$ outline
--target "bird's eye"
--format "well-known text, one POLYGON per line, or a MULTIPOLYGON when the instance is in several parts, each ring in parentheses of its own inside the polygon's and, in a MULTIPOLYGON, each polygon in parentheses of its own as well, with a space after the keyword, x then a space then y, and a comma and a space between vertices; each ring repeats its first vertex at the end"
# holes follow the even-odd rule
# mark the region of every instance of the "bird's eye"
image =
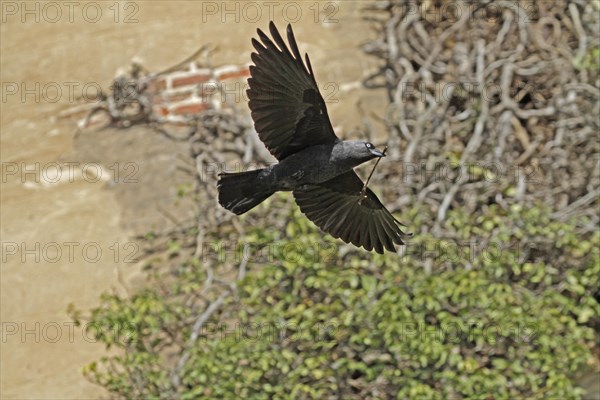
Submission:
POLYGON ((369 143, 368 144, 367 142, 366 147, 370 149, 371 147, 372 149, 373 145, 369 143))

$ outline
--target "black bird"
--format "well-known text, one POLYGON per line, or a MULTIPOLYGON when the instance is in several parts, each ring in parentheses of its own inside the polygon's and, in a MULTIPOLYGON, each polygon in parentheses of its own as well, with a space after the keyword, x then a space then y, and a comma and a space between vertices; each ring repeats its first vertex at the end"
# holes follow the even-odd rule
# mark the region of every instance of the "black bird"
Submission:
POLYGON ((272 40, 261 30, 257 30, 260 42, 253 38, 252 43, 257 52, 250 55, 254 64, 250 69, 249 88, 247 92, 252 116, 257 133, 268 149, 280 162, 267 168, 239 173, 223 173, 218 176, 219 204, 236 214, 243 214, 263 201, 277 191, 291 191, 301 211, 322 230, 348 243, 381 253, 386 249, 395 251, 394 244, 403 244, 401 225, 382 204, 373 192, 367 188, 364 199, 359 202, 364 183, 352 169, 368 160, 385 156, 370 143, 361 141, 342 141, 335 134, 329 118, 324 100, 319 91, 308 55, 305 55, 306 65, 302 60, 291 26, 287 27, 288 47, 271 21, 269 27, 272 40))

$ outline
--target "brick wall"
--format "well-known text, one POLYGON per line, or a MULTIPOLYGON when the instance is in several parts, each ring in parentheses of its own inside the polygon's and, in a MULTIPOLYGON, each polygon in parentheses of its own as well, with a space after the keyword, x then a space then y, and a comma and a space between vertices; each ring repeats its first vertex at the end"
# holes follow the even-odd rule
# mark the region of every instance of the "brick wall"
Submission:
POLYGON ((171 72, 154 79, 149 84, 149 91, 151 95, 155 114, 175 123, 184 117, 192 115, 208 109, 220 109, 229 102, 241 103, 246 99, 245 91, 247 87, 246 80, 250 73, 247 66, 228 65, 211 69, 198 67, 195 63, 191 63, 184 69, 171 72))
MULTIPOLYGON (((152 119, 164 122, 184 123, 196 114, 209 109, 221 109, 229 103, 235 103, 244 107, 246 100, 247 78, 249 74, 248 66, 227 65, 214 68, 201 67, 193 62, 179 69, 158 75, 149 74, 142 77, 138 82, 148 87, 144 92, 152 104, 152 119)), ((80 126, 101 124, 106 122, 106 116, 96 112, 91 118, 87 118, 90 111, 96 108, 106 106, 106 102, 96 99, 82 99, 83 103, 66 109, 59 114, 59 118, 79 118, 80 126)), ((133 78, 127 77, 126 79, 133 82, 133 78)))

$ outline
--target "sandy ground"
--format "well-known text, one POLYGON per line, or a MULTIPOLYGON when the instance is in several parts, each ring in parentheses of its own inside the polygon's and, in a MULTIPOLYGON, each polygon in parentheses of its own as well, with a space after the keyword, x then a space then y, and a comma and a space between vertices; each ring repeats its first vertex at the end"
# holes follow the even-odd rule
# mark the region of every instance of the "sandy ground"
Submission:
POLYGON ((0 227, 2 250, 0 317, 2 324, 0 397, 4 399, 78 399, 107 397, 107 392, 83 379, 80 368, 104 354, 104 348, 86 335, 85 329, 73 327, 66 311, 69 302, 84 310, 97 304, 100 293, 110 290, 122 294, 144 281, 132 256, 136 247, 133 235, 171 224, 164 211, 183 219, 192 214, 194 205, 176 200, 176 186, 187 180, 177 169, 177 157, 184 149, 141 126, 127 130, 92 130, 76 136, 74 122, 54 118, 60 111, 75 105, 71 95, 79 96, 99 86, 106 89, 118 68, 128 66, 133 57, 140 57, 150 71, 161 70, 178 62, 209 41, 220 48, 213 58, 214 64, 249 63, 250 39, 257 27, 265 28, 271 13, 281 29, 287 21, 295 21, 295 33, 302 51, 309 51, 319 83, 334 83, 333 101, 328 106, 334 124, 343 136, 362 123, 355 103, 361 98, 364 107, 382 116, 386 102, 383 92, 359 89, 357 83, 376 66, 376 61, 363 55, 359 45, 374 34, 360 15, 361 2, 286 2, 273 2, 272 6, 256 1, 251 8, 240 2, 144 1, 75 3, 72 9, 58 1, 53 7, 37 2, 22 3, 2 2, 1 51, 2 110, 0 123, 2 169, 0 227))

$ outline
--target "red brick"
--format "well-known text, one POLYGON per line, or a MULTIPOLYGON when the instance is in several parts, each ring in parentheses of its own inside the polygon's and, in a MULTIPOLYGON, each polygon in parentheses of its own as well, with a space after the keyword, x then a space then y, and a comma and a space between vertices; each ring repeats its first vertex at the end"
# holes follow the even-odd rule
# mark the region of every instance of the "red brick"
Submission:
POLYGON ((173 88, 190 85, 203 83, 209 81, 212 77, 208 74, 202 73, 197 73, 192 75, 173 79, 172 86, 173 88))
POLYGON ((166 83, 166 79, 163 77, 154 80, 149 83, 148 88, 151 92, 159 92, 165 90, 167 85, 166 83))
POLYGON ((233 78, 237 79, 246 77, 250 76, 250 74, 249 70, 244 68, 237 71, 226 72, 222 74, 219 75, 218 78, 220 80, 232 79, 233 78))
POLYGON ((181 101, 187 99, 192 96, 193 92, 194 91, 188 90, 185 91, 177 93, 172 93, 166 94, 166 98, 165 96, 167 102, 176 102, 181 101))
POLYGON ((171 112, 176 115, 191 114, 196 114, 208 109, 210 105, 206 103, 202 103, 198 102, 200 103, 195 103, 182 105, 174 108, 171 112))
POLYGON ((155 106, 154 108, 153 106, 154 113, 164 117, 165 115, 166 117, 169 113, 167 107, 163 106, 155 106))

